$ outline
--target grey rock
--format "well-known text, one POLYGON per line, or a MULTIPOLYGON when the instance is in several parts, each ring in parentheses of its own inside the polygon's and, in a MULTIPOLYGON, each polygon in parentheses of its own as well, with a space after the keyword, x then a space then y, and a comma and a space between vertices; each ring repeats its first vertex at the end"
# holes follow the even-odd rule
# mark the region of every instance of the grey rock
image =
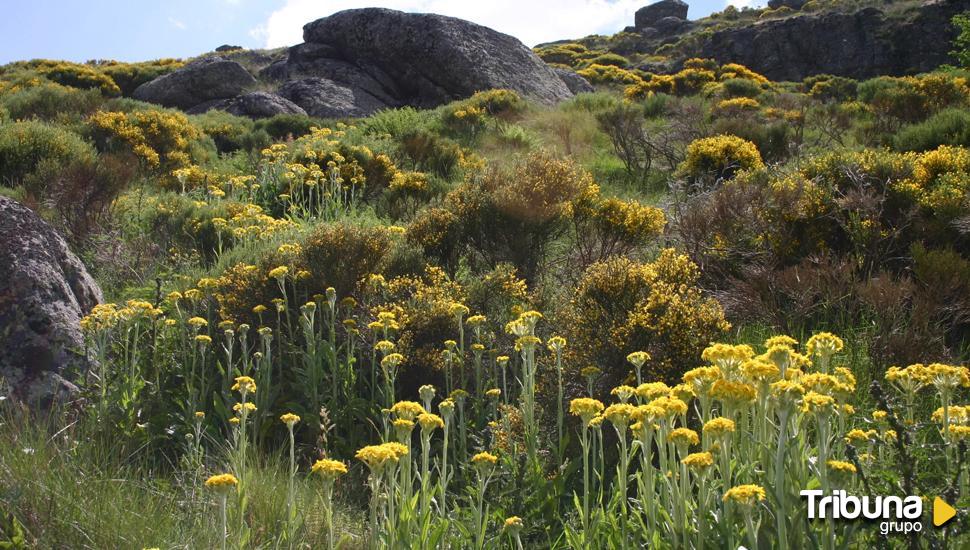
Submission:
POLYGON ((187 109, 211 100, 226 99, 239 95, 248 87, 256 84, 256 79, 239 63, 216 56, 212 56, 195 61, 177 70, 159 77, 138 87, 131 95, 136 99, 166 106, 187 109))
POLYGON ((807 76, 824 73, 861 79, 882 75, 904 75, 930 71, 943 64, 952 62, 948 54, 956 31, 950 22, 953 16, 970 9, 970 0, 930 0, 901 15, 888 16, 879 9, 870 7, 847 13, 829 12, 800 15, 714 32, 692 56, 715 58, 719 63, 735 62, 743 64, 773 80, 801 80, 807 76))
POLYGON ((656 21, 653 28, 657 30, 659 34, 667 35, 682 32, 687 28, 688 22, 681 18, 670 16, 664 17, 656 21))
POLYGON ((660 0, 660 1, 646 6, 638 10, 635 14, 635 22, 634 26, 638 29, 649 27, 656 27, 656 23, 662 19, 668 17, 674 17, 686 21, 689 5, 681 0, 660 0))
MULTIPOLYGON (((277 80, 299 80, 309 78, 320 78, 336 82, 353 89, 362 91, 388 105, 398 106, 400 102, 395 98, 400 93, 393 80, 376 67, 368 71, 352 63, 338 59, 327 57, 307 58, 309 48, 302 48, 299 57, 300 61, 293 61, 292 53, 289 60, 283 65, 274 65, 271 70, 277 80)), ((321 52, 329 52, 331 48, 321 48, 321 52)))
POLYGON ((221 100, 215 100, 201 104, 187 110, 188 114, 200 114, 212 110, 222 110, 234 115, 247 117, 255 119, 266 118, 281 114, 288 114, 307 115, 306 111, 302 108, 289 100, 276 94, 265 92, 253 92, 229 99, 221 100))
POLYGON ((366 8, 342 11, 304 26, 304 43, 332 48, 335 54, 326 49, 319 50, 302 45, 290 62, 300 72, 307 72, 307 63, 319 63, 318 52, 325 52, 323 58, 342 61, 354 66, 380 85, 378 90, 369 83, 361 91, 358 73, 334 74, 335 66, 324 64, 324 76, 387 103, 389 98, 396 104, 429 107, 467 97, 478 91, 499 88, 513 89, 528 98, 550 105, 573 95, 559 77, 527 47, 515 38, 467 21, 433 14, 414 14, 379 8, 366 8))
POLYGON ((230 52, 244 49, 240 46, 225 44, 220 46, 215 49, 216 52, 230 52))
POLYGON ((596 91, 590 82, 586 79, 572 70, 560 68, 554 68, 555 73, 556 73, 574 95, 582 93, 590 93, 596 91))
POLYGON ((636 66, 636 68, 647 73, 660 74, 670 74, 675 72, 679 67, 673 61, 667 60, 659 60, 655 61, 646 61, 636 66))
POLYGON ((34 212, 12 199, 0 196, 0 376, 18 399, 33 403, 45 404, 73 395, 77 390, 64 377, 69 373, 82 372, 89 366, 79 325, 80 318, 103 300, 102 292, 79 259, 71 252, 63 238, 34 212))
POLYGON ((311 116, 326 118, 337 118, 366 117, 389 106, 364 90, 323 78, 308 78, 300 80, 289 81, 280 87, 279 94, 302 108, 311 116))

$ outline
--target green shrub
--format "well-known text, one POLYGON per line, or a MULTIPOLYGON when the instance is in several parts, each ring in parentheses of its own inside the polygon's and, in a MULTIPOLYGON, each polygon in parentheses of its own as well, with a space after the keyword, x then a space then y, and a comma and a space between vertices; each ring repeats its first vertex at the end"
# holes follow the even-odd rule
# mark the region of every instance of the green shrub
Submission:
POLYGON ((435 257, 445 266, 456 267, 461 254, 470 248, 489 265, 507 262, 514 265, 523 278, 530 281, 539 276, 551 244, 565 233, 568 226, 571 201, 595 188, 590 174, 568 159, 557 158, 546 152, 536 151, 504 170, 492 169, 484 177, 468 182, 447 195, 443 206, 423 210, 408 228, 408 239, 422 246, 426 253, 435 257))
POLYGON ((954 57, 961 66, 965 68, 970 68, 970 12, 965 12, 952 17, 952 24, 960 31, 953 41, 954 50, 949 53, 954 57))
POLYGON ((399 138, 423 126, 426 119, 419 110, 409 107, 404 107, 399 109, 388 109, 382 110, 361 121, 361 126, 367 134, 381 135, 385 134, 395 138, 399 138))
POLYGON ((904 122, 919 122, 935 112, 950 107, 963 106, 967 104, 968 90, 966 79, 941 73, 935 73, 916 77, 878 77, 858 84, 858 99, 867 104, 876 116, 889 117, 904 122))
POLYGON ((894 149, 902 151, 929 151, 943 145, 970 147, 970 113, 963 109, 947 109, 932 116, 923 122, 907 126, 901 129, 894 139, 894 149))
POLYGON ((55 125, 37 121, 21 121, 0 125, 0 180, 6 184, 17 184, 26 176, 35 170, 38 164, 45 160, 49 160, 64 164, 82 161, 93 161, 96 155, 94 148, 78 135, 55 125))
POLYGON ((776 121, 772 122, 746 116, 720 118, 714 122, 713 131, 718 134, 733 135, 753 143, 764 160, 772 162, 783 160, 788 156, 789 142, 794 132, 791 121, 776 121))
POLYGON ((255 129, 264 131, 274 140, 283 140, 289 138, 297 138, 309 134, 312 127, 322 127, 326 126, 325 121, 304 115, 292 114, 280 114, 275 116, 255 121, 255 129))
POLYGON ((75 115, 86 116, 96 111, 103 101, 103 97, 98 90, 85 90, 68 87, 60 84, 49 82, 43 82, 36 86, 19 89, 10 94, 3 96, 0 102, 14 120, 24 120, 34 118, 50 121, 60 117, 75 115))
POLYGON ((498 137, 500 141, 517 148, 529 149, 534 148, 539 145, 539 140, 527 130, 518 124, 502 124, 498 129, 498 137))
POLYGON ((737 78, 731 78, 721 82, 721 94, 726 98, 736 98, 740 97, 755 98, 761 95, 762 91, 761 86, 756 82, 749 79, 737 78))
POLYGON ((591 113, 595 113, 612 109, 620 102, 614 94, 606 92, 595 92, 593 93, 585 93, 577 95, 570 99, 560 104, 560 109, 567 111, 581 110, 591 113))
POLYGON ((254 123, 251 119, 232 115, 223 111, 212 110, 203 114, 190 117, 191 123, 214 140, 217 150, 221 153, 231 152, 243 149, 249 150, 260 149, 268 145, 271 140, 265 131, 256 132, 254 123))
POLYGON ((847 101, 854 99, 856 96, 858 88, 858 82, 853 79, 844 77, 828 75, 818 75, 806 78, 803 82, 803 89, 814 98, 822 100, 847 101))
POLYGON ((414 130, 402 136, 400 142, 400 151, 413 162, 416 169, 427 172, 432 172, 442 178, 451 179, 458 168, 463 155, 461 148, 458 144, 451 140, 435 133, 424 130, 414 130))

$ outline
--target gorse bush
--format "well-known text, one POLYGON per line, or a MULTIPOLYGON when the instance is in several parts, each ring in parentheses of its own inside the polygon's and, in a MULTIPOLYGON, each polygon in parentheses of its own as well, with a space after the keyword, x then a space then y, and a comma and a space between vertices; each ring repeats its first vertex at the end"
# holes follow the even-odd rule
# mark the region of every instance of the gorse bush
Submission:
MULTIPOLYGON (((647 74, 640 82, 633 82, 624 91, 626 98, 636 100, 643 99, 654 93, 662 93, 683 96, 700 93, 716 82, 732 82, 729 86, 736 91, 741 91, 741 85, 733 81, 744 80, 751 83, 745 87, 745 95, 757 87, 767 84, 768 80, 763 76, 739 64, 726 64, 719 67, 713 60, 696 58, 685 61, 683 70, 670 75, 647 74)), ((718 86, 723 89, 725 83, 718 86)))
POLYGON ((92 66, 62 61, 44 60, 34 60, 20 64, 24 68, 32 70, 50 80, 66 86, 85 89, 94 88, 109 96, 120 95, 121 90, 110 76, 99 71, 92 66))
POLYGON ((588 65, 614 66, 624 68, 630 64, 629 60, 621 55, 613 53, 608 53, 606 54, 602 54, 592 58, 587 61, 588 65))
POLYGON ((678 174, 694 184, 703 184, 703 182, 714 182, 731 179, 738 171, 753 169, 758 169, 764 166, 758 149, 750 142, 736 136, 726 135, 721 135, 694 141, 688 146, 685 160, 678 168, 678 174))
POLYGON ((471 251, 491 265, 503 262, 511 263, 526 280, 534 280, 544 262, 549 245, 569 229, 570 202, 588 192, 593 185, 592 177, 573 163, 545 152, 533 152, 508 170, 492 169, 482 179, 469 182, 447 195, 443 206, 424 210, 408 228, 408 238, 423 248, 427 253, 454 267, 464 251, 471 251))
POLYGON ((535 51, 538 56, 546 62, 550 64, 556 64, 571 67, 575 67, 585 60, 600 54, 598 51, 590 51, 585 45, 574 43, 567 43, 539 48, 538 47, 535 51))
POLYGON ((620 67, 613 65, 606 65, 594 64, 579 70, 576 72, 593 84, 608 84, 627 85, 642 83, 641 77, 635 73, 620 67))
POLYGON ((689 369, 700 365, 696 356, 696 346, 712 341, 729 328, 719 304, 714 300, 703 295, 696 285, 699 275, 697 266, 687 257, 665 248, 654 262, 641 263, 622 257, 611 258, 592 265, 584 272, 564 314, 567 338, 572 344, 567 361, 575 367, 575 374, 584 367, 595 366, 604 371, 603 383, 608 386, 633 382, 627 379, 628 371, 624 366, 626 356, 634 351, 647 351, 652 359, 643 374, 647 377, 670 381, 689 369))
POLYGON ((111 151, 122 149, 130 152, 138 158, 148 170, 157 170, 163 173, 188 166, 192 159, 192 147, 203 135, 196 127, 191 124, 186 116, 178 112, 148 109, 128 113, 120 112, 100 111, 92 115, 88 122, 97 143, 106 150, 111 151))

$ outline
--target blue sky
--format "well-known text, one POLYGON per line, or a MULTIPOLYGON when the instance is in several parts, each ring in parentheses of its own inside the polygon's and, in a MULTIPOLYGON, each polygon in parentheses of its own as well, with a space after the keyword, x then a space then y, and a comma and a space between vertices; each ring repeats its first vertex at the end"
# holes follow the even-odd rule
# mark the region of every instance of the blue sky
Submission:
MULTIPOLYGON (((162 57, 189 57, 212 50, 223 43, 252 48, 275 47, 300 43, 302 24, 347 8, 379 6, 417 12, 434 12, 468 19, 518 37, 528 45, 550 40, 613 33, 632 23, 635 10, 651 0, 384 0, 361 1, 355 0, 9 0, 4 3, 4 16, 0 21, 0 64, 22 59, 47 58, 83 61, 91 59, 144 60, 162 57)), ((724 8, 726 0, 695 0, 690 2, 689 18, 696 18, 724 8)), ((753 0, 728 0, 740 7, 753 0)))

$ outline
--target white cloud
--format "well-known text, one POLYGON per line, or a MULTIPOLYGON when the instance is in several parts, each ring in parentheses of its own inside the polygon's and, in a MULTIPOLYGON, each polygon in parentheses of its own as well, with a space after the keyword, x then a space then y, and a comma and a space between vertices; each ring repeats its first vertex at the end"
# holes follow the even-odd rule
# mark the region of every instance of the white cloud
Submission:
MULTIPOLYGON (((389 0, 376 4, 377 6, 411 12, 435 13, 457 17, 475 22, 516 37, 529 46, 548 41, 581 37, 595 33, 614 33, 633 23, 635 10, 651 2, 648 0, 389 0)), ((341 10, 376 5, 359 0, 286 0, 285 5, 271 14, 265 23, 250 31, 251 36, 263 39, 266 47, 272 48, 302 43, 302 25, 341 10)))
POLYGON ((756 8, 765 7, 767 3, 767 0, 725 0, 725 6, 732 5, 739 9, 745 7, 756 8))
POLYGON ((187 25, 183 22, 173 17, 169 17, 168 22, 174 27, 179 30, 183 30, 183 31, 187 29, 187 25))

